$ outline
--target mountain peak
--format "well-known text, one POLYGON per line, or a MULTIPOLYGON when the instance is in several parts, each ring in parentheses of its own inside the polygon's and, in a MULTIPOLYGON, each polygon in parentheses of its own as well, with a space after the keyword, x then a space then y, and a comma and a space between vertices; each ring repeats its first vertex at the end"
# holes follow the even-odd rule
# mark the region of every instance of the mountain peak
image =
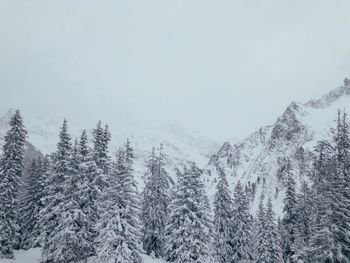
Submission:
POLYGON ((307 107, 317 108, 316 109, 329 107, 329 106, 340 98, 345 96, 350 95, 350 79, 346 78, 344 80, 344 85, 337 88, 331 91, 327 94, 325 95, 321 98, 317 100, 311 100, 304 105, 307 107))

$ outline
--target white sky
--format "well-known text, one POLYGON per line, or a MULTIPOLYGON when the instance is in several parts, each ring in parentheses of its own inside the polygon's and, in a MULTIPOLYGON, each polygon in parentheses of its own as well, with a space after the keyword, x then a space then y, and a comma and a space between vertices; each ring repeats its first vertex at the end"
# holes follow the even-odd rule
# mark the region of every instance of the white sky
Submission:
POLYGON ((232 137, 243 137, 262 125, 271 124, 292 100, 301 101, 319 97, 342 83, 346 76, 350 77, 350 0, 174 0, 113 0, 109 1, 71 0, 17 0, 0 0, 0 110, 4 111, 9 107, 21 108, 25 112, 50 116, 66 116, 73 122, 83 125, 102 118, 108 122, 125 122, 129 120, 161 123, 167 120, 175 120, 187 130, 197 130, 207 136, 221 140, 232 137))

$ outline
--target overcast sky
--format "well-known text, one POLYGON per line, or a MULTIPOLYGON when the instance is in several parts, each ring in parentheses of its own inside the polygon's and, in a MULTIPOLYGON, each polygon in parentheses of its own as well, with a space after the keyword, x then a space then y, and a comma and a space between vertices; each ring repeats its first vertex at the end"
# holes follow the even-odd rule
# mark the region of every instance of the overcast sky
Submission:
POLYGON ((133 120, 160 123, 170 120, 176 121, 186 129, 199 131, 204 135, 221 140, 232 137, 243 137, 262 125, 271 124, 292 100, 301 101, 319 97, 330 90, 342 84, 343 79, 350 76, 350 0, 171 0, 125 0, 121 1, 57 0, 30 1, 0 0, 0 110, 4 111, 9 107, 21 108, 24 112, 49 116, 64 116, 80 125, 102 118, 109 122, 133 120))

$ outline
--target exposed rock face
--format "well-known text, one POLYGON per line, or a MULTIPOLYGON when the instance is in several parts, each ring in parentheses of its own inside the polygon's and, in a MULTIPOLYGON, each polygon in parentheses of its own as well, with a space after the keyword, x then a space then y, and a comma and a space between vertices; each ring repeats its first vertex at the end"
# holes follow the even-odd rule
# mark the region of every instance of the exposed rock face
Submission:
POLYGON ((309 181, 308 175, 312 168, 313 156, 313 148, 317 141, 327 138, 329 129, 333 124, 338 108, 350 111, 350 81, 346 79, 344 85, 334 90, 317 100, 312 100, 304 104, 292 102, 274 124, 270 126, 263 127, 240 142, 233 144, 226 142, 218 152, 212 156, 206 168, 205 183, 206 181, 209 193, 214 194, 217 180, 218 172, 223 170, 228 176, 228 180, 232 187, 239 181, 248 187, 248 188, 255 184, 256 190, 251 207, 254 212, 257 208, 261 194, 272 197, 276 212, 281 215, 283 206, 282 202, 284 194, 285 172, 287 165, 290 165, 298 185, 304 180, 309 181))
MULTIPOLYGON (((329 137, 329 128, 333 126, 333 121, 336 117, 338 108, 350 112, 350 79, 344 79, 344 85, 333 90, 318 100, 311 100, 305 104, 292 102, 272 125, 262 127, 241 141, 235 142, 225 142, 220 149, 214 142, 203 139, 199 136, 190 135, 178 127, 173 125, 164 130, 158 130, 141 131, 137 134, 113 134, 113 137, 122 140, 112 142, 111 152, 123 142, 125 138, 130 137, 135 147, 137 160, 135 164, 136 176, 141 189, 143 181, 142 177, 145 171, 144 163, 150 150, 154 146, 158 146, 160 142, 164 143, 169 162, 167 166, 172 182, 176 182, 176 169, 179 168, 189 160, 195 161, 204 167, 203 179, 210 197, 214 195, 219 172, 225 172, 232 190, 239 180, 245 186, 250 195, 252 212, 257 209, 261 194, 272 197, 275 211, 278 215, 282 215, 282 210, 285 185, 285 170, 290 166, 298 186, 304 180, 309 181, 308 175, 311 170, 313 158, 313 149, 317 141, 329 137), (205 162, 209 159, 209 163, 205 166, 205 162)), ((26 167, 30 162, 32 158, 40 156, 40 152, 35 147, 47 153, 48 148, 51 152, 56 144, 60 123, 35 121, 24 118, 29 134, 29 142, 26 153, 26 167)), ((11 110, 0 119, 0 147, 4 135, 8 127, 8 122, 13 113, 11 110)), ((74 137, 80 134, 72 132, 74 137)))

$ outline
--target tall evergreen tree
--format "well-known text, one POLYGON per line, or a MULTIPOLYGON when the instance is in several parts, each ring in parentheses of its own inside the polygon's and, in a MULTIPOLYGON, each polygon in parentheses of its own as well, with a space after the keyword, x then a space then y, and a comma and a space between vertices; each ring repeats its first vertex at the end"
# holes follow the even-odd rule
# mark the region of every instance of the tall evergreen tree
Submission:
POLYGON ((234 251, 233 236, 233 202, 226 177, 225 173, 220 170, 219 175, 219 181, 216 187, 216 193, 214 199, 214 253, 215 258, 218 263, 228 263, 233 262, 234 251))
POLYGON ((145 177, 145 187, 142 194, 142 205, 143 236, 142 238, 144 251, 149 255, 154 253, 154 256, 158 258, 164 256, 165 228, 168 214, 169 196, 169 190, 168 175, 165 169, 165 156, 163 152, 163 147, 161 144, 158 155, 157 157, 155 153, 155 149, 153 149, 147 163, 147 173, 145 177))
MULTIPOLYGON (((95 228, 99 218, 99 214, 102 213, 101 203, 104 187, 107 183, 103 173, 103 170, 98 167, 94 159, 93 153, 88 144, 87 132, 84 130, 80 138, 78 150, 79 150, 77 157, 77 167, 78 173, 77 173, 79 184, 76 192, 79 205, 86 216, 87 220, 85 227, 85 234, 86 242, 92 244, 97 235, 95 228)), ((87 251, 86 256, 94 254, 93 248, 87 251)))
POLYGON ((312 220, 310 240, 307 249, 307 259, 311 262, 319 262, 323 263, 328 262, 338 262, 334 260, 338 258, 339 250, 336 243, 334 232, 332 229, 332 220, 331 216, 333 208, 333 195, 332 182, 334 177, 333 174, 335 170, 334 165, 333 148, 329 142, 325 141, 322 141, 317 144, 316 151, 317 156, 314 164, 313 185, 314 196, 313 203, 316 207, 314 216, 312 220))
POLYGON ((350 217, 350 185, 349 180, 350 172, 349 168, 350 146, 349 126, 348 126, 346 114, 339 111, 336 123, 336 128, 332 130, 332 141, 328 142, 320 142, 315 151, 318 155, 315 163, 314 188, 317 211, 312 227, 312 233, 307 255, 312 259, 317 258, 318 262, 350 262, 350 225, 348 221, 350 217))
POLYGON ((27 249, 40 246, 40 242, 38 242, 38 238, 41 232, 41 228, 39 224, 39 214, 43 207, 42 199, 44 195, 45 174, 46 170, 46 160, 44 160, 40 156, 37 160, 33 160, 28 174, 25 180, 23 189, 24 193, 20 201, 19 219, 20 219, 21 238, 20 247, 23 249, 27 249))
POLYGON ((233 216, 233 234, 234 238, 233 241, 234 251, 233 262, 238 262, 242 260, 252 260, 253 257, 250 246, 251 242, 252 226, 252 218, 249 212, 249 204, 248 199, 246 195, 240 182, 238 182, 234 190, 234 197, 233 201, 234 205, 233 216))
POLYGON ((290 160, 288 163, 286 183, 286 192, 284 200, 283 199, 284 204, 283 213, 284 211, 284 216, 282 220, 282 224, 284 229, 283 236, 283 257, 286 262, 293 262, 293 257, 295 253, 294 249, 295 247, 296 232, 297 220, 297 214, 296 207, 297 209, 296 190, 296 184, 291 171, 290 164, 290 160))
POLYGON ((297 195, 297 203, 296 212, 297 216, 296 223, 296 228, 295 241, 293 250, 296 252, 294 256, 294 261, 302 260, 306 261, 305 249, 308 246, 311 234, 312 211, 313 211, 311 195, 311 191, 306 181, 303 181, 301 187, 300 191, 297 195))
POLYGON ((169 210, 170 213, 166 231, 166 250, 167 258, 170 262, 183 263, 199 262, 206 263, 212 261, 211 252, 211 233, 210 229, 212 224, 211 222, 207 199, 205 194, 204 185, 200 179, 202 172, 192 163, 189 169, 185 167, 183 174, 179 174, 178 183, 177 187, 173 195, 169 210))
POLYGON ((256 234, 255 232, 256 241, 255 239, 256 245, 255 243, 256 257, 257 259, 261 260, 265 259, 266 254, 269 240, 267 239, 266 234, 266 227, 267 223, 266 212, 263 201, 264 201, 264 196, 262 195, 260 199, 259 207, 255 221, 255 226, 256 234))
POLYGON ((108 154, 108 145, 111 139, 111 135, 110 133, 107 124, 103 129, 101 121, 99 121, 96 128, 93 131, 93 145, 94 143, 93 151, 94 159, 98 167, 98 168, 102 169, 104 175, 108 175, 110 167, 110 158, 108 154))
MULTIPOLYGON (((67 259, 67 254, 65 249, 70 242, 63 244, 65 241, 64 230, 66 234, 72 234, 71 229, 65 229, 67 221, 71 221, 71 216, 66 214, 67 210, 67 192, 71 190, 71 186, 67 182, 71 183, 69 177, 73 175, 72 166, 72 145, 70 136, 68 132, 67 121, 64 120, 59 136, 59 141, 57 145, 57 151, 54 153, 53 158, 52 172, 48 180, 48 186, 47 194, 44 198, 44 207, 40 213, 40 222, 43 228, 43 231, 41 239, 43 241, 42 258, 42 262, 70 262, 70 259, 67 259)), ((73 203, 76 200, 72 200, 73 203)))
POLYGON ((129 139, 124 148, 118 152, 116 161, 111 172, 110 180, 106 198, 107 202, 107 207, 104 214, 101 218, 98 229, 99 234, 96 240, 97 248, 95 262, 104 263, 114 262, 123 263, 142 263, 141 253, 143 253, 141 241, 140 202, 138 196, 136 183, 134 178, 133 167, 133 162, 134 154, 129 139))
POLYGON ((3 147, 3 155, 0 161, 0 258, 14 258, 13 253, 13 249, 19 239, 19 227, 16 212, 18 208, 18 192, 19 182, 22 175, 23 165, 23 158, 25 149, 24 147, 27 134, 20 112, 17 110, 12 117, 10 121, 10 128, 5 137, 5 143, 3 147))
POLYGON ((333 198, 333 216, 332 223, 335 234, 336 240, 341 248, 341 261, 346 262, 350 262, 350 225, 349 221, 350 215, 350 142, 350 134, 346 112, 342 113, 338 111, 337 127, 333 132, 333 139, 335 154, 335 166, 336 176, 333 177, 332 183, 332 187, 334 190, 332 194, 333 198))
POLYGON ((269 198, 267 203, 266 214, 265 235, 268 242, 267 249, 265 253, 264 254, 265 262, 267 262, 282 263, 283 261, 281 248, 279 244, 279 238, 280 240, 278 229, 277 230, 275 215, 273 210, 271 198, 269 198))

